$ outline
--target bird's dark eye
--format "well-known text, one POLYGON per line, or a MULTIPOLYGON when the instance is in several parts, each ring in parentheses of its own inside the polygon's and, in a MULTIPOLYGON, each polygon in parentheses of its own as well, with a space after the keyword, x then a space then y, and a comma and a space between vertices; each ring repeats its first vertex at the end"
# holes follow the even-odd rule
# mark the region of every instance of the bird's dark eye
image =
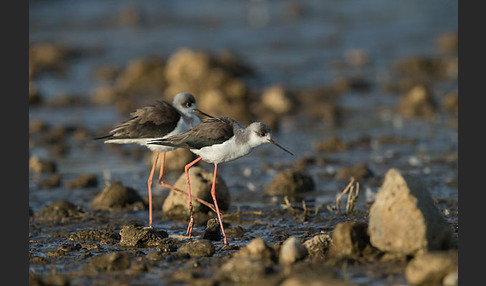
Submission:
POLYGON ((262 131, 258 134, 262 137, 266 136, 266 133, 262 131))
POLYGON ((186 107, 191 107, 192 106, 192 102, 187 102, 186 105, 186 107))

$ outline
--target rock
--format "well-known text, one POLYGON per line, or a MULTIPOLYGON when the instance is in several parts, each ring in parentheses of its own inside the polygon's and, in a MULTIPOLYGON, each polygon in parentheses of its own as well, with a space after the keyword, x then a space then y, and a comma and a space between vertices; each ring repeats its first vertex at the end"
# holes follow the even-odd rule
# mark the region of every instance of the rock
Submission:
POLYGON ((291 264, 306 257, 307 253, 306 247, 295 237, 292 236, 284 241, 280 249, 279 258, 279 264, 291 264))
POLYGON ((353 177, 357 180, 365 179, 369 178, 373 176, 372 172, 364 162, 363 164, 359 164, 354 166, 340 168, 335 175, 335 179, 338 180, 348 180, 352 177, 353 177))
POLYGON ((147 260, 154 261, 159 261, 163 259, 163 254, 160 252, 157 251, 153 252, 147 253, 146 258, 147 260))
POLYGON ((49 189, 53 188, 58 187, 61 185, 61 178, 60 174, 56 173, 39 182, 39 188, 44 189, 49 189))
POLYGON ((42 141, 46 144, 58 144, 63 143, 65 142, 69 132, 71 131, 70 128, 71 127, 59 125, 51 128, 46 132, 43 135, 42 141))
POLYGON ((84 229, 85 230, 80 230, 69 236, 68 239, 72 241, 95 241, 105 245, 113 245, 119 242, 121 238, 119 234, 113 231, 106 230, 84 229))
MULTIPOLYGON (((449 285, 454 283, 454 276, 457 277, 458 269, 458 254, 457 250, 453 250, 449 251, 437 251, 431 252, 417 256, 409 262, 405 270, 405 275, 408 282, 413 285, 448 285, 443 282, 446 277, 449 285)), ((457 279, 456 284, 457 286, 457 279)))
POLYGON ((107 105, 112 104, 117 101, 117 100, 120 96, 121 92, 119 91, 115 88, 111 86, 106 84, 103 84, 99 86, 91 93, 90 98, 93 102, 99 105, 107 105))
POLYGON ((34 172, 35 173, 39 174, 40 173, 52 173, 57 171, 57 167, 55 163, 53 161, 42 159, 36 156, 32 156, 29 160, 29 170, 34 172))
POLYGON ((458 284, 458 271, 452 271, 443 278, 442 283, 445 286, 457 286, 458 284))
POLYGON ((179 244, 181 244, 182 243, 178 240, 175 240, 170 238, 166 238, 161 241, 161 242, 157 247, 157 252, 159 253, 163 253, 176 252, 179 244))
POLYGON ((29 136, 34 134, 39 133, 45 132, 49 130, 50 126, 49 124, 45 122, 38 119, 33 119, 29 121, 29 136))
POLYGON ((245 234, 245 229, 244 229, 240 226, 234 226, 236 227, 232 227, 226 228, 225 226, 225 231, 227 238, 242 238, 245 234))
POLYGON ((163 238, 167 238, 168 234, 164 231, 157 231, 150 227, 146 227, 137 225, 125 225, 120 231, 120 235, 121 239, 118 245, 125 247, 153 247, 158 246, 161 242, 163 238))
POLYGON ((329 153, 345 151, 351 148, 352 144, 348 142, 343 141, 338 138, 334 136, 333 136, 328 139, 323 141, 317 141, 314 145, 314 150, 329 153))
POLYGON ((412 79, 412 82, 423 82, 432 79, 437 79, 444 78, 447 72, 439 59, 428 57, 419 57, 414 56, 398 60, 393 64, 393 69, 402 77, 408 79, 412 79))
POLYGON ((266 275, 267 274, 272 272, 271 265, 264 261, 259 259, 248 257, 234 257, 227 262, 221 266, 221 270, 218 272, 217 276, 220 278, 229 280, 236 283, 246 283, 251 282, 266 275))
POLYGON ((80 174, 74 179, 65 183, 63 188, 72 189, 79 189, 84 188, 97 187, 98 183, 98 182, 97 178, 95 174, 80 174))
POLYGON ((458 93, 456 92, 452 93, 450 93, 445 95, 442 101, 441 106, 444 111, 456 114, 458 113, 458 93))
POLYGON ((97 80, 109 81, 113 80, 120 74, 121 70, 118 66, 110 65, 100 65, 94 69, 92 76, 97 80))
POLYGON ((374 202, 370 209, 369 216, 369 231, 371 244, 383 251, 406 255, 435 250, 443 250, 451 248, 455 245, 451 228, 444 219, 434 204, 433 200, 418 176, 404 175, 397 169, 390 169, 386 174, 382 186, 378 191, 374 202))
POLYGON ((94 210, 118 210, 129 207, 141 209, 145 209, 145 205, 143 200, 136 190, 129 187, 125 187, 119 182, 112 182, 105 186, 105 188, 95 197, 91 203, 90 207, 94 210))
POLYGON ((46 275, 40 276, 39 276, 35 274, 31 271, 29 271, 29 285, 32 286, 52 285, 55 286, 66 286, 71 285, 69 278, 63 275, 52 273, 46 275))
POLYGON ((239 250, 235 255, 235 257, 247 257, 255 259, 263 260, 269 263, 273 263, 277 261, 277 257, 276 253, 274 249, 268 246, 262 238, 256 238, 251 241, 244 247, 239 250))
POLYGON ((332 235, 332 245, 329 254, 335 257, 363 257, 373 253, 373 249, 370 243, 368 232, 368 226, 365 222, 349 221, 347 222, 338 223, 335 228, 332 235))
POLYGON ((315 186, 312 177, 301 172, 289 171, 284 171, 277 174, 265 190, 265 195, 276 196, 285 196, 294 197, 300 193, 314 191, 315 186))
POLYGON ((74 56, 78 53, 75 49, 64 44, 52 43, 43 43, 34 43, 29 46, 29 78, 33 78, 37 76, 42 72, 51 71, 58 73, 63 73, 66 69, 66 60, 74 56))
POLYGON ((401 97, 398 107, 401 115, 405 118, 431 118, 436 115, 437 107, 431 92, 429 89, 422 85, 417 85, 410 90, 407 94, 401 97))
POLYGON ((457 54, 458 48, 458 33, 456 32, 448 32, 438 36, 436 40, 437 47, 440 52, 449 53, 453 53, 457 54))
POLYGON ((103 255, 96 256, 90 259, 87 269, 90 273, 91 272, 97 273, 105 271, 116 271, 125 270, 129 268, 131 262, 129 254, 125 252, 114 252, 114 253, 103 255))
POLYGON ((261 97, 261 101, 263 106, 274 112, 278 114, 283 114, 287 113, 291 111, 294 105, 287 91, 283 85, 274 85, 265 88, 261 97))
POLYGON ((84 105, 86 102, 84 95, 74 94, 70 94, 62 93, 58 95, 54 98, 47 100, 44 105, 47 108, 53 108, 51 109, 58 108, 68 107, 79 106, 84 105))
POLYGON ((163 60, 155 57, 148 57, 146 58, 138 58, 131 61, 125 69, 121 72, 117 78, 116 83, 117 90, 132 98, 136 97, 138 93, 147 96, 147 93, 159 94, 162 93, 165 87, 165 66, 163 60))
POLYGON ((72 243, 68 242, 69 243, 64 243, 58 247, 56 251, 54 252, 48 252, 47 255, 50 256, 65 256, 76 252, 80 250, 81 249, 81 245, 76 243, 72 243))
POLYGON ((168 86, 164 93, 167 95, 174 95, 179 92, 184 90, 189 91, 198 96, 198 108, 214 116, 224 115, 233 118, 243 124, 246 124, 253 120, 249 111, 249 98, 247 89, 243 80, 238 77, 247 73, 247 70, 241 68, 243 65, 238 62, 235 57, 227 52, 218 57, 214 57, 207 53, 200 51, 183 48, 178 50, 173 54, 169 58, 166 65, 165 73, 168 86))
POLYGON ((48 205, 43 207, 39 212, 35 213, 35 217, 43 221, 51 221, 56 222, 58 221, 63 222, 71 218, 83 217, 85 214, 81 207, 74 204, 66 200, 59 200, 61 201, 56 201, 48 205))
POLYGON ((317 235, 310 239, 305 241, 304 244, 310 257, 316 259, 321 259, 325 258, 326 255, 330 248, 332 244, 332 238, 328 235, 325 234, 321 235, 317 235))
MULTIPOLYGON (((194 166, 189 169, 189 177, 192 195, 197 197, 210 203, 214 202, 210 193, 212 184, 213 174, 214 173, 206 171, 200 167, 194 166)), ((175 191, 171 191, 165 200, 162 207, 164 214, 171 216, 178 216, 182 213, 185 215, 189 215, 188 197, 175 191)), ((229 209, 230 201, 230 193, 223 179, 217 175, 215 188, 219 209, 224 211, 229 209)), ((183 190, 187 190, 186 174, 183 172, 174 185, 174 187, 183 190)), ((193 199, 192 204, 194 212, 200 212, 207 213, 211 210, 206 206, 193 199)))
POLYGON ((210 219, 207 221, 207 225, 202 235, 202 238, 214 241, 218 241, 221 240, 221 235, 219 222, 217 218, 213 218, 215 219, 210 219))
POLYGON ((200 239, 202 240, 191 241, 184 244, 179 248, 178 252, 182 254, 188 254, 192 257, 212 257, 215 252, 215 248, 211 241, 206 239, 200 239))

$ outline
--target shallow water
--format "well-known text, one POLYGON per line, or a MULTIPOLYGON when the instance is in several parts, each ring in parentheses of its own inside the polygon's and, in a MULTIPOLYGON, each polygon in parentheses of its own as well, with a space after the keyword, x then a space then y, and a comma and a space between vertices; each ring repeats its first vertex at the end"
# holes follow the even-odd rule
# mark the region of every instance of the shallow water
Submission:
MULTIPOLYGON (((46 100, 53 99, 62 95, 88 97, 100 84, 92 75, 97 67, 109 65, 123 67, 135 58, 151 55, 167 58, 179 48, 188 47, 214 53, 227 48, 258 72, 257 79, 249 83, 257 88, 282 82, 292 89, 310 89, 332 83, 341 76, 357 74, 374 83, 367 92, 350 92, 339 98, 338 105, 351 111, 343 126, 333 127, 323 121, 312 121, 302 116, 290 116, 281 119, 279 131, 273 134, 277 142, 294 153, 295 158, 272 146, 261 146, 247 156, 220 166, 218 171, 230 189, 233 198, 231 209, 270 210, 281 208, 282 198, 262 197, 263 190, 280 170, 292 167, 297 160, 306 156, 322 158, 327 162, 325 166, 311 165, 304 170, 315 179, 316 193, 307 197, 309 207, 322 209, 332 203, 348 182, 333 180, 334 173, 342 167, 366 163, 377 177, 382 177, 389 168, 397 167, 405 171, 422 175, 434 199, 458 202, 458 194, 457 179, 458 175, 457 164, 444 163, 444 158, 457 153, 458 142, 457 117, 442 113, 434 120, 404 120, 394 110, 399 98, 394 94, 385 94, 377 85, 390 79, 389 70, 394 61, 412 55, 436 56, 436 39, 441 34, 457 30, 457 1, 411 1, 393 2, 381 0, 361 1, 205 1, 203 5, 198 1, 86 1, 29 1, 29 42, 61 42, 90 52, 70 61, 66 75, 44 74, 33 80, 46 100), (370 148, 354 148, 348 151, 328 154, 315 151, 314 142, 327 139, 333 135, 348 141, 367 135, 371 140, 370 148), (356 49, 367 51, 371 63, 361 70, 341 66, 349 52, 356 49), (417 144, 383 145, 377 140, 385 135, 416 139, 417 144), (135 25, 130 24, 129 7, 136 8, 135 25), (269 163, 270 167, 261 169, 263 163, 269 163)), ((116 179, 146 195, 146 182, 150 166, 143 160, 128 156, 117 156, 100 142, 88 142, 86 147, 74 144, 67 155, 56 160, 59 174, 65 182, 83 173, 95 173, 100 181, 99 188, 68 190, 61 187, 44 190, 38 188, 39 176, 29 174, 29 204, 34 213, 55 200, 66 199, 87 208, 106 180, 116 179), (92 143, 94 151, 87 151, 92 143)), ((46 108, 41 105, 29 107, 29 119, 42 121, 54 125, 81 126, 93 133, 100 128, 110 127, 127 118, 127 114, 119 114, 115 108, 91 105, 56 108, 46 108)), ((280 224, 289 228, 289 234, 302 235, 300 223, 287 218, 251 217, 243 227, 250 227, 259 221, 268 225, 280 224)), ((156 209, 154 227, 182 234, 186 224, 157 219, 162 213, 156 209)), ((64 241, 46 239, 47 244, 31 244, 31 254, 43 256, 64 241)), ((438 82, 432 87, 436 95, 458 90, 457 81, 438 82)), ((366 211, 366 193, 372 197, 377 187, 364 184, 358 207, 366 211)), ((50 151, 41 145, 29 149, 30 155, 51 158, 50 151)), ((147 216, 146 210, 122 215, 143 224, 147 216)), ((272 239, 272 232, 265 228, 251 230, 251 236, 272 239)), ((355 283, 382 285, 386 282, 356 275, 355 283)), ((50 265, 32 265, 31 271, 46 273, 50 271, 50 265)), ((157 281, 158 272, 145 273, 146 282, 157 281)), ((180 174, 171 173, 166 176, 167 183, 174 183, 180 174)), ((167 195, 167 191, 157 186, 154 195, 167 195)), ((334 225, 331 213, 321 212, 322 216, 334 225)), ((305 227, 325 228, 320 220, 305 227)), ((56 272, 63 273, 76 269, 59 266, 56 272)), ((42 233, 30 237, 37 241, 45 240, 42 233)), ((212 166, 202 165, 211 172, 212 166)), ((248 240, 236 242, 245 245, 248 240)), ((140 147, 127 145, 127 149, 140 147)), ((69 226, 73 232, 77 226, 69 226)))

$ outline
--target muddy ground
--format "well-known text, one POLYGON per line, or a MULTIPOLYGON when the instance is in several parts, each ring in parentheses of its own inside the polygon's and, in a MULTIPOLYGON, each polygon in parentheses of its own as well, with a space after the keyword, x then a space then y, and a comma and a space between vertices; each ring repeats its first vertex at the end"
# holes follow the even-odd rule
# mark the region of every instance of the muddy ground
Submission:
MULTIPOLYGON (((211 2, 212 9, 181 8, 175 0, 169 13, 157 4, 143 5, 78 3, 75 7, 41 1, 30 4, 29 93, 29 285, 229 285, 237 283, 260 285, 411 285, 414 278, 409 274, 421 253, 390 253, 370 243, 370 211, 387 172, 393 168, 418 178, 454 238, 458 237, 458 91, 456 7, 407 4, 401 9, 374 0, 370 5, 381 13, 338 5, 324 8, 314 3, 301 4, 290 2, 281 6, 236 3, 224 7, 211 2), (195 216, 194 238, 185 237, 188 218, 183 206, 169 208, 170 191, 154 183, 154 229, 148 229, 148 205, 147 182, 153 155, 141 146, 108 145, 94 139, 128 118, 130 112, 157 99, 170 100, 180 90, 194 93, 200 109, 215 116, 227 115, 245 124, 259 120, 272 127, 275 140, 296 155, 291 156, 272 146, 261 146, 245 157, 219 166, 218 173, 226 206, 223 215, 229 246, 224 246, 213 213, 202 208, 195 216), (336 199, 351 181, 359 182, 359 192, 354 203, 344 194, 337 205, 336 199), (246 17, 236 17, 231 7, 246 11, 246 17), (215 31, 210 42, 202 31, 215 31), (297 33, 278 32, 277 27, 285 27, 297 33), (81 13, 68 17, 74 7, 81 13), (393 12, 394 17, 379 17, 393 12)), ((168 153, 164 181, 175 186, 183 177, 183 166, 194 157, 189 151, 178 150, 168 153)), ((448 255, 440 265, 455 259, 456 245, 443 245, 440 255, 448 255)), ((454 271, 447 271, 433 283, 454 285, 454 271)), ((211 177, 212 165, 200 162, 198 166, 211 177)), ((209 182, 201 178, 201 187, 209 182)))

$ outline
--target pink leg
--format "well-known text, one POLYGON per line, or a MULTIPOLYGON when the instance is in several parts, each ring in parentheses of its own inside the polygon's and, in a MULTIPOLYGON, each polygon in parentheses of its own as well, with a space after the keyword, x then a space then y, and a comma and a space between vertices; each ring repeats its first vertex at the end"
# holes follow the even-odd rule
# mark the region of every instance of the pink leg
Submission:
POLYGON ((225 245, 228 245, 227 239, 225 233, 222 221, 217 202, 215 188, 216 179, 217 169, 218 164, 216 163, 214 163, 214 171, 213 180, 212 184, 211 193, 214 203, 220 226, 223 236, 225 245))
POLYGON ((156 165, 158 160, 159 152, 156 152, 156 153, 150 174, 148 181, 149 200, 149 227, 152 227, 152 187, 153 177, 156 165))
POLYGON ((162 152, 162 155, 160 167, 159 182, 159 184, 163 185, 162 176, 163 176, 164 168, 165 164, 166 152, 162 152))
POLYGON ((193 217, 192 198, 190 186, 188 170, 191 167, 203 158, 199 157, 190 163, 185 166, 185 170, 187 182, 188 192, 189 207, 190 213, 190 220, 186 233, 189 237, 190 238, 192 233, 193 225, 194 218, 193 217))

